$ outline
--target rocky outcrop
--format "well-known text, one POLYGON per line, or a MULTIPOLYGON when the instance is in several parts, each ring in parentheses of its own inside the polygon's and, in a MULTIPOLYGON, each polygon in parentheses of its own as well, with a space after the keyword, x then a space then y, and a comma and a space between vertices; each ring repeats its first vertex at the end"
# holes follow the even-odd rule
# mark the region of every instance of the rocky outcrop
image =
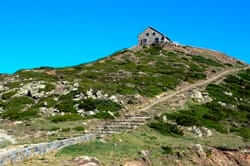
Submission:
POLYGON ((211 166, 249 166, 250 164, 250 148, 248 148, 244 150, 232 150, 228 149, 212 148, 208 148, 208 149, 205 153, 201 145, 200 146, 198 149, 196 145, 195 148, 194 148, 196 152, 197 156, 193 155, 192 157, 192 161, 196 164, 194 165, 211 166))

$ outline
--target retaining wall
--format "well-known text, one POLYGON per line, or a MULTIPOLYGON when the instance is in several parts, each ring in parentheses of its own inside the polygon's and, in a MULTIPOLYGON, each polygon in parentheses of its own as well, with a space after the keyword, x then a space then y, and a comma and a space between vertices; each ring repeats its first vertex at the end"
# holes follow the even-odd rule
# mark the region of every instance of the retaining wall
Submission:
POLYGON ((53 151, 58 150, 65 147, 76 144, 81 143, 87 142, 94 139, 96 135, 92 134, 86 134, 86 135, 79 137, 62 140, 52 142, 48 143, 44 143, 33 145, 29 146, 31 147, 15 149, 0 154, 0 166, 4 166, 9 164, 13 164, 17 162, 26 160, 35 156, 43 155, 46 153, 53 151))

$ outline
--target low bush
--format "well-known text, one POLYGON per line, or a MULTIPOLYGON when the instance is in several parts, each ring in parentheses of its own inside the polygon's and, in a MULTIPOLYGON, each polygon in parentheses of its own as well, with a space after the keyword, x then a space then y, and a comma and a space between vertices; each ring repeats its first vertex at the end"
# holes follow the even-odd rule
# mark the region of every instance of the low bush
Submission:
POLYGON ((211 66, 223 67, 223 65, 218 62, 217 62, 214 60, 206 58, 202 56, 192 56, 192 60, 193 60, 199 63, 205 64, 211 66))
POLYGON ((1 117, 5 119, 14 120, 30 120, 30 119, 39 117, 39 111, 36 109, 30 109, 26 111, 16 111, 10 110, 3 112, 5 113, 0 114, 1 117))
POLYGON ((149 127, 153 129, 154 129, 160 133, 164 135, 177 136, 183 136, 184 132, 183 134, 183 131, 178 128, 177 125, 175 125, 167 123, 160 121, 156 121, 158 122, 153 122, 149 124, 149 127))
POLYGON ((2 94, 2 99, 4 100, 8 100, 9 99, 16 94, 16 91, 12 91, 2 94))
POLYGON ((174 153, 173 152, 173 151, 171 147, 167 146, 162 146, 161 148, 163 152, 162 153, 166 155, 174 153))
POLYGON ((26 105, 29 104, 34 104, 34 100, 31 98, 24 96, 20 97, 16 97, 12 98, 6 103, 4 108, 6 109, 4 110, 11 111, 20 111, 25 108, 26 105))
POLYGON ((86 129, 82 126, 78 126, 72 129, 76 130, 74 131, 84 131, 86 129))
POLYGON ((119 110, 122 108, 121 105, 114 102, 110 100, 94 99, 86 99, 82 101, 82 102, 79 106, 80 109, 84 109, 86 111, 91 111, 96 110, 100 111, 93 117, 100 119, 110 119, 114 118, 109 112, 111 112, 115 116, 119 116, 119 110))
POLYGON ((250 128, 241 128, 239 131, 239 135, 245 139, 250 140, 250 128))
POLYGON ((76 121, 81 120, 84 118, 82 117, 78 114, 67 114, 63 115, 57 115, 53 117, 48 118, 53 122, 56 123, 68 121, 76 121))

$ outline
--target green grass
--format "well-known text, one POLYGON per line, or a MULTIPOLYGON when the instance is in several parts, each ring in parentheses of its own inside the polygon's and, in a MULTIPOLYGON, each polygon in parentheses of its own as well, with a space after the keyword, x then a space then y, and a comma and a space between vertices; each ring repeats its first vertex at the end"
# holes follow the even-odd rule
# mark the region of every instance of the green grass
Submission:
POLYGON ((179 136, 179 137, 168 135, 163 134, 157 131, 146 126, 145 126, 130 133, 124 133, 116 135, 111 136, 105 139, 105 143, 98 140, 83 144, 79 144, 64 148, 60 151, 56 155, 58 159, 62 158, 69 157, 69 156, 73 158, 81 156, 88 156, 97 157, 103 164, 108 166, 117 165, 121 165, 126 161, 131 160, 142 157, 139 153, 142 150, 150 152, 149 158, 152 162, 152 166, 159 166, 160 164, 167 165, 173 162, 171 156, 179 156, 178 154, 185 152, 190 154, 188 150, 194 143, 204 145, 215 147, 220 146, 231 148, 236 148, 244 145, 248 145, 250 143, 243 142, 239 137, 231 135, 221 134, 214 132, 213 136, 209 138, 200 138, 189 136, 179 136))
POLYGON ((51 121, 55 123, 70 121, 76 121, 81 120, 84 118, 82 117, 78 114, 66 114, 64 115, 57 115, 49 118, 50 120, 51 121))
POLYGON ((200 63, 205 64, 211 66, 223 67, 224 66, 220 63, 214 60, 206 58, 202 56, 192 56, 192 60, 197 62, 200 63))
POLYGON ((0 114, 2 118, 12 120, 29 120, 34 118, 38 118, 39 116, 39 111, 36 109, 30 109, 26 111, 18 111, 10 110, 3 112, 5 113, 0 114))
POLYGON ((250 83, 247 78, 250 77, 250 70, 245 70, 247 71, 242 71, 238 74, 234 76, 230 75, 223 82, 218 85, 212 84, 208 85, 206 89, 209 93, 209 96, 213 98, 212 102, 200 105, 193 105, 188 108, 184 110, 180 110, 174 113, 168 113, 164 114, 171 120, 175 121, 178 125, 187 126, 203 126, 217 130, 219 132, 224 133, 233 132, 241 136, 246 139, 250 139, 249 138, 250 133, 248 129, 249 128, 250 110, 250 93, 249 89, 250 83), (239 127, 235 128, 232 124, 238 124, 239 127), (225 92, 229 92, 232 93, 232 96, 226 94, 225 92), (220 104, 220 102, 226 103, 224 105, 220 104))

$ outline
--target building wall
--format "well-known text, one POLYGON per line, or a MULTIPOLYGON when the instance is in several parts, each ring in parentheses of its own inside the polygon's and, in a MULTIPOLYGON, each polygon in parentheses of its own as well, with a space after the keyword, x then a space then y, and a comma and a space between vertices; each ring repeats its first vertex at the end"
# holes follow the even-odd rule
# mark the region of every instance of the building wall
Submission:
POLYGON ((139 41, 139 46, 145 46, 149 45, 160 44, 165 43, 170 41, 163 35, 157 32, 150 28, 147 29, 142 33, 139 35, 138 43, 139 41))

